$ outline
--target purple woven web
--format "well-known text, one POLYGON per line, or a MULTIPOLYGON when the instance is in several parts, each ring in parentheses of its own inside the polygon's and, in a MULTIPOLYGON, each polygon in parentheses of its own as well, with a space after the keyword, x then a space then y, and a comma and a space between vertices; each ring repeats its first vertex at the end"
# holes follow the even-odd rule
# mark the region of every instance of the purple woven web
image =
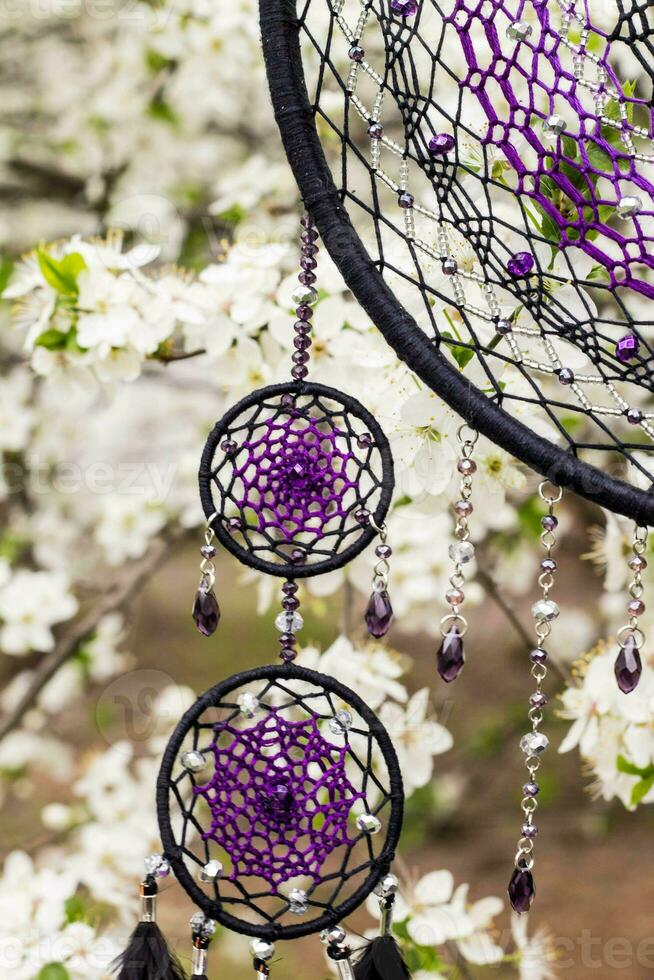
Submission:
POLYGON ((224 849, 231 861, 230 880, 235 881, 248 876, 262 878, 276 891, 279 885, 301 875, 318 882, 324 862, 334 850, 352 844, 354 837, 348 830, 353 804, 363 799, 363 793, 352 786, 346 772, 347 746, 336 747, 323 738, 315 718, 289 722, 274 710, 254 726, 243 731, 228 723, 216 727, 216 735, 211 747, 214 761, 214 774, 208 783, 194 789, 206 800, 211 814, 211 827, 203 833, 203 839, 214 841, 224 849))
POLYGON ((234 497, 239 512, 250 508, 257 516, 257 530, 262 533, 277 532, 281 540, 292 541, 305 534, 309 541, 322 539, 331 521, 348 517, 346 502, 351 491, 356 493, 356 483, 348 474, 356 471, 355 458, 345 432, 336 424, 317 421, 309 415, 293 413, 285 417, 273 417, 263 420, 252 437, 243 440, 233 474, 241 480, 242 492, 234 497))
POLYGON ((247 408, 227 426, 229 430, 216 449, 212 471, 216 508, 235 541, 249 553, 276 563, 314 564, 343 551, 360 536, 380 502, 383 474, 382 459, 363 421, 342 405, 312 393, 289 400, 288 396, 262 397, 261 401, 247 408))
POLYGON ((606 33, 593 27, 587 3, 564 5, 585 13, 582 30, 604 42, 600 54, 592 60, 592 80, 578 74, 587 58, 583 45, 575 45, 574 53, 551 21, 552 0, 524 0, 517 5, 503 0, 456 0, 452 13, 443 20, 456 28, 469 69, 460 86, 475 95, 489 123, 481 143, 498 147, 516 175, 515 192, 533 200, 556 228, 560 248, 577 247, 606 269, 612 289, 622 284, 653 299, 654 284, 643 279, 643 266, 654 269, 654 185, 651 180, 654 169, 651 140, 654 133, 651 106, 644 99, 627 96, 613 66, 615 53, 606 33), (542 130, 549 117, 569 118, 571 110, 575 120, 561 137, 545 141, 542 130), (634 220, 616 222, 616 211, 622 198, 638 196, 643 204, 634 220), (518 45, 505 36, 506 23, 517 19, 529 24, 533 33, 518 45), (650 157, 649 163, 638 159, 638 154, 650 157), (499 103, 498 92, 507 104, 499 103), (479 46, 480 35, 487 43, 479 46))

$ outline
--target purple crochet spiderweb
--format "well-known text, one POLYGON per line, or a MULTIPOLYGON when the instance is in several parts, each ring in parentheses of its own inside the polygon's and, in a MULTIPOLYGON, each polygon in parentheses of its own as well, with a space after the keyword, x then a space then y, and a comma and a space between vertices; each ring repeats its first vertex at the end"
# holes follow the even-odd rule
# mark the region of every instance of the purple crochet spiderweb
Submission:
POLYGON ((239 457, 233 471, 242 484, 242 493, 234 498, 239 512, 250 508, 257 516, 257 530, 262 533, 274 533, 282 540, 292 541, 305 534, 308 543, 323 538, 331 521, 348 517, 346 502, 349 492, 357 489, 355 481, 348 476, 355 458, 348 444, 345 432, 336 425, 317 420, 304 413, 293 413, 285 417, 264 419, 254 435, 241 441, 239 457))
POLYGON ((224 849, 231 861, 230 880, 235 881, 247 876, 263 878, 276 893, 279 885, 301 875, 318 882, 324 862, 334 850, 352 844, 353 838, 348 831, 350 813, 355 802, 364 798, 364 794, 353 787, 346 773, 347 746, 336 747, 323 738, 315 718, 289 722, 274 710, 250 729, 241 730, 228 723, 217 726, 211 749, 214 760, 214 772, 210 782, 193 790, 206 799, 211 815, 211 827, 202 834, 204 840, 212 840, 224 849), (223 745, 227 733, 229 744, 223 745))
POLYGON ((475 96, 489 123, 481 144, 498 148, 516 174, 515 192, 532 200, 551 224, 551 230, 561 248, 580 247, 595 263, 607 269, 610 287, 626 286, 654 299, 654 284, 643 279, 643 266, 654 269, 654 193, 651 140, 654 133, 652 109, 646 100, 627 95, 612 66, 615 54, 607 33, 594 28, 587 4, 565 3, 564 9, 581 12, 580 30, 604 40, 599 56, 592 57, 592 72, 583 71, 589 60, 587 46, 570 41, 570 31, 553 25, 548 0, 527 0, 517 5, 501 0, 457 0, 451 14, 443 19, 457 30, 468 69, 460 85, 475 96), (622 200, 633 196, 641 202, 634 219, 617 223, 615 215, 622 200), (529 35, 518 44, 507 43, 506 24, 517 19, 528 25, 529 35), (549 119, 563 119, 567 125, 562 134, 544 138, 549 119))
POLYGON ((374 439, 363 420, 344 404, 314 393, 262 396, 225 425, 227 431, 218 443, 211 470, 215 507, 234 541, 248 554, 276 564, 287 563, 308 566, 340 554, 360 537, 380 503, 384 475, 382 461, 374 439))
POLYGON ((619 478, 647 488, 654 481, 654 319, 650 302, 654 295, 654 5, 646 2, 567 0, 300 0, 298 7, 304 71, 320 137, 344 206, 374 264, 400 303, 477 390, 541 436, 619 478))

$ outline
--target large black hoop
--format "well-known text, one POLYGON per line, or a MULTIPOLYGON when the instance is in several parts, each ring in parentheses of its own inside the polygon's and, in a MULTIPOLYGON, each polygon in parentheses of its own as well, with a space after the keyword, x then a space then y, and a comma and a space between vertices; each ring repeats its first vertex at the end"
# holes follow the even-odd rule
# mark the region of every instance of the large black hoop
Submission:
POLYGON ((316 131, 313 111, 307 94, 299 38, 300 27, 295 0, 259 0, 264 55, 273 105, 285 150, 306 207, 310 211, 327 249, 353 293, 401 359, 461 416, 484 435, 555 484, 575 492, 591 501, 643 524, 654 525, 654 495, 620 480, 566 452, 533 431, 488 399, 444 358, 396 298, 373 263, 342 204, 316 131))
POLYGON ((233 931, 270 940, 291 939, 321 931, 341 921, 362 903, 389 870, 401 832, 404 802, 402 777, 394 747, 387 732, 377 717, 357 694, 333 678, 302 667, 270 665, 243 672, 221 682, 202 696, 185 714, 178 725, 164 753, 157 783, 157 813, 163 850, 179 882, 194 902, 211 918, 233 931), (378 854, 365 865, 366 879, 341 902, 324 907, 324 912, 308 921, 290 925, 249 923, 228 912, 217 893, 216 900, 210 898, 193 877, 184 858, 185 850, 177 839, 173 830, 170 807, 175 764, 185 739, 204 713, 221 702, 223 698, 244 685, 264 681, 283 686, 285 682, 299 681, 336 696, 353 709, 365 724, 384 761, 388 778, 388 803, 390 810, 386 826, 386 837, 378 854))
MULTIPOLYGON (((284 384, 274 385, 255 391, 235 405, 219 420, 208 438, 202 457, 199 474, 200 497, 206 517, 221 544, 244 564, 264 573, 286 578, 302 578, 330 572, 345 565, 365 549, 375 538, 388 513, 394 488, 393 458, 388 441, 377 421, 359 401, 344 393, 323 385, 306 382, 291 382, 284 384), (216 481, 215 459, 222 441, 231 434, 232 427, 251 409, 270 405, 274 411, 284 397, 308 400, 321 407, 320 411, 328 417, 325 402, 339 406, 335 416, 342 420, 355 420, 371 438, 371 444, 362 454, 365 458, 360 469, 371 471, 370 461, 374 459, 376 471, 374 493, 369 494, 371 521, 352 530, 352 520, 346 530, 329 538, 329 545, 321 549, 318 560, 312 560, 312 548, 307 548, 305 564, 265 559, 248 540, 244 545, 229 529, 224 490, 216 481)), ((272 549, 261 549, 266 554, 272 549)))

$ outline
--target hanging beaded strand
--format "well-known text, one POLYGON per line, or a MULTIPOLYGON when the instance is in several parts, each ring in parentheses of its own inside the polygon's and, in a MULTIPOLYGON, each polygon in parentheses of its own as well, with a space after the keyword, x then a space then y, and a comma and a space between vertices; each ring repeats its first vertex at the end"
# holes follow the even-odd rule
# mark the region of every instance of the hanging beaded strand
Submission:
POLYGON ((215 565, 213 561, 216 555, 216 548, 213 542, 215 537, 211 524, 216 515, 214 514, 208 520, 205 527, 205 542, 200 549, 202 559, 200 567, 201 575, 192 610, 192 615, 198 631, 205 636, 211 636, 216 630, 219 624, 221 615, 219 605, 214 590, 216 574, 215 565))
POLYGON ((437 653, 437 669, 440 676, 447 684, 453 681, 459 676, 465 662, 463 638, 469 625, 460 610, 466 596, 462 590, 466 580, 462 567, 474 559, 474 547, 469 540, 470 534, 468 520, 474 509, 470 499, 472 495, 472 479, 477 467, 472 457, 479 434, 464 424, 458 430, 457 437, 461 446, 461 457, 457 464, 457 470, 461 476, 458 499, 454 505, 455 523, 454 533, 455 539, 447 551, 454 564, 453 572, 449 580, 451 586, 444 596, 452 611, 441 620, 442 643, 437 653))
POLYGON ((639 625, 639 617, 645 612, 645 605, 642 600, 643 589, 642 574, 648 564, 644 556, 648 540, 648 528, 635 525, 632 543, 632 555, 627 564, 634 574, 629 587, 630 600, 627 605, 628 623, 619 630, 617 636, 620 648, 615 664, 615 675, 619 689, 626 694, 631 693, 639 684, 642 672, 642 663, 640 651, 645 641, 644 635, 639 625))
POLYGON ((384 637, 390 629, 394 616, 393 610, 388 589, 390 568, 389 559, 392 554, 392 549, 387 543, 387 529, 385 523, 378 527, 367 512, 367 522, 372 524, 379 535, 380 541, 375 550, 375 554, 378 560, 373 571, 372 590, 365 614, 365 620, 369 634, 377 639, 384 637))
POLYGON ((548 512, 541 520, 542 531, 541 540, 546 553, 540 564, 541 573, 538 580, 543 595, 532 607, 538 646, 530 654, 532 676, 535 681, 535 689, 529 699, 529 719, 533 729, 521 738, 520 747, 526 757, 526 766, 529 777, 523 788, 522 808, 524 819, 515 860, 515 868, 509 884, 508 891, 511 907, 518 913, 528 913, 535 894, 535 889, 532 871, 534 863, 534 840, 539 830, 534 823, 534 816, 538 806, 537 798, 540 788, 536 780, 541 755, 548 748, 549 740, 540 730, 547 698, 541 689, 548 672, 547 665, 548 655, 544 645, 551 632, 552 622, 559 616, 559 607, 550 597, 550 591, 553 586, 557 562, 551 555, 556 543, 555 531, 559 523, 554 514, 554 507, 562 499, 563 491, 558 487, 554 496, 547 493, 547 482, 542 482, 539 488, 539 495, 548 506, 548 512))
POLYGON ((301 271, 298 277, 300 285, 295 290, 292 297, 297 306, 295 311, 297 319, 294 325, 294 352, 292 356, 293 366, 291 372, 293 379, 297 381, 305 380, 309 372, 308 364, 310 357, 309 351, 312 343, 310 321, 313 316, 313 307, 317 301, 318 294, 315 288, 318 249, 317 242, 319 236, 308 214, 304 214, 301 220, 302 231, 301 236, 301 256, 300 261, 301 271))

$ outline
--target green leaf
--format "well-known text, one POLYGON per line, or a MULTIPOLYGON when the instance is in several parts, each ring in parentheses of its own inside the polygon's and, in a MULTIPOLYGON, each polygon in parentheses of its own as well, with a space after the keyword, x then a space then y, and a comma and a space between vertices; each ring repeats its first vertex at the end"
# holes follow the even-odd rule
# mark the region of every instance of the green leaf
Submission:
POLYGON ((37 975, 36 980, 70 980, 70 975, 62 963, 51 963, 43 967, 37 975))
POLYGON ((650 791, 654 785, 654 775, 642 780, 633 787, 631 798, 632 805, 638 805, 650 791))
POLYGON ((72 253, 59 260, 42 249, 38 249, 36 253, 40 269, 46 282, 59 293, 66 296, 77 296, 79 291, 77 281, 78 274, 87 266, 82 256, 78 253, 72 253))
POLYGON ((43 347, 49 350, 54 351, 65 350, 67 342, 67 334, 53 328, 47 330, 38 337, 35 342, 35 346, 43 347))
POLYGON ((84 921, 86 914, 86 907, 82 898, 78 896, 72 896, 65 901, 65 912, 67 920, 70 923, 84 921))
POLYGON ((0 296, 1 296, 8 284, 14 267, 14 263, 11 260, 2 258, 0 261, 0 296))
POLYGON ((622 755, 618 755, 616 764, 619 772, 626 774, 640 777, 644 779, 654 778, 654 765, 643 768, 637 766, 629 761, 622 755))
POLYGON ((455 343, 455 339, 450 332, 442 332, 441 337, 445 340, 451 341, 447 346, 460 369, 464 370, 467 365, 474 356, 474 349, 455 343))

